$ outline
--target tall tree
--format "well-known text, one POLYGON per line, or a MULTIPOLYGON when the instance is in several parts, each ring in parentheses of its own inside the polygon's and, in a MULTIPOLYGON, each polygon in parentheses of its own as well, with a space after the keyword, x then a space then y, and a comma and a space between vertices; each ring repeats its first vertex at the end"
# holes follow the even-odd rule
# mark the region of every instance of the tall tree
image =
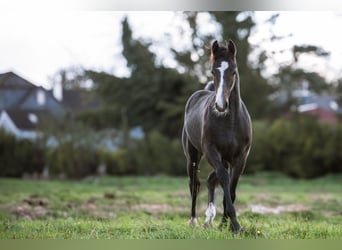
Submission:
POLYGON ((129 127, 141 126, 146 133, 155 129, 170 137, 179 137, 181 132, 183 111, 186 99, 192 92, 195 86, 187 83, 195 81, 192 77, 186 74, 180 74, 174 69, 165 68, 164 66, 157 66, 155 63, 155 56, 149 49, 150 44, 145 44, 138 40, 132 38, 132 32, 127 18, 122 21, 122 34, 123 54, 127 61, 127 65, 131 71, 131 76, 128 78, 119 78, 103 72, 87 71, 88 76, 94 81, 97 90, 103 98, 106 105, 115 113, 112 117, 116 117, 117 121, 106 125, 108 126, 119 125, 122 117, 124 109, 125 121, 129 127))

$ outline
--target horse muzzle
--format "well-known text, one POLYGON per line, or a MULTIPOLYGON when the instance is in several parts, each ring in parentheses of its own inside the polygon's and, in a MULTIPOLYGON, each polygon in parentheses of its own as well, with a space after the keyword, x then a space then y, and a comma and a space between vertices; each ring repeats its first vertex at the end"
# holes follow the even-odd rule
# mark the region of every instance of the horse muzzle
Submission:
POLYGON ((215 109, 219 112, 226 112, 228 109, 228 102, 226 101, 221 102, 223 101, 219 102, 221 103, 215 102, 215 109))

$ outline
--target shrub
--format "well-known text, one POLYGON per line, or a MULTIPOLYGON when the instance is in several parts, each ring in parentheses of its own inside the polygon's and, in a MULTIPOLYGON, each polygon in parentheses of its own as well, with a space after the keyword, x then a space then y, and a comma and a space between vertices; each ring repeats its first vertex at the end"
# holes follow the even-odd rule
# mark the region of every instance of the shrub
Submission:
POLYGON ((164 136, 157 131, 153 131, 146 137, 141 140, 137 141, 135 147, 130 148, 129 154, 134 158, 132 159, 139 174, 163 174, 178 175, 186 173, 185 168, 185 164, 184 157, 182 152, 180 140, 173 139, 172 140, 164 136))
POLYGON ((100 156, 101 160, 106 166, 107 174, 112 175, 125 175, 134 174, 134 170, 133 172, 129 163, 128 164, 128 159, 127 150, 125 149, 118 149, 117 151, 113 152, 109 152, 105 151, 101 152, 100 156))
POLYGON ((41 173, 44 167, 44 150, 35 143, 29 140, 25 139, 16 139, 14 135, 6 133, 5 131, 0 129, 0 169, 0 176, 11 177, 21 177, 25 173, 33 174, 34 173, 41 173))
POLYGON ((83 145, 78 143, 74 141, 68 141, 60 144, 56 148, 52 149, 48 157, 48 164, 51 175, 64 175, 69 178, 82 178, 87 176, 96 174, 97 169, 99 162, 97 151, 88 145, 83 145))
POLYGON ((279 171, 293 177, 300 178, 312 178, 333 172, 342 172, 342 168, 340 163, 342 159, 342 125, 335 126, 319 123, 312 117, 301 115, 290 120, 286 119, 279 119, 268 124, 266 123, 254 122, 254 128, 252 149, 248 161, 247 169, 249 173, 264 170, 272 170, 279 171))
POLYGON ((108 174, 123 175, 123 174, 136 175, 154 175, 158 174, 177 175, 186 175, 185 160, 182 150, 180 139, 174 139, 172 140, 164 136, 157 131, 153 131, 145 137, 140 139, 131 140, 126 147, 124 147, 115 152, 102 154, 107 167, 108 174))

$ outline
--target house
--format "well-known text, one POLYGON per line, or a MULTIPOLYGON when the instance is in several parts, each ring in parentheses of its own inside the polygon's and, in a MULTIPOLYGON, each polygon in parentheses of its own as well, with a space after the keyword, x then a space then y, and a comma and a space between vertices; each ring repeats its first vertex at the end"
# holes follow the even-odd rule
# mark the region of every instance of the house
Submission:
POLYGON ((65 107, 54 97, 53 93, 39 86, 35 85, 12 72, 8 72, 0 75, 0 127, 13 134, 18 138, 35 139, 39 134, 36 128, 41 128, 46 122, 54 122, 64 116, 66 112, 65 107))
POLYGON ((52 90, 47 90, 43 87, 37 86, 13 72, 0 74, 0 127, 13 134, 18 138, 34 139, 40 134, 39 130, 49 123, 56 123, 63 118, 67 116, 72 117, 84 111, 97 109, 101 104, 100 100, 94 92, 83 89, 63 89, 61 85, 57 84, 52 90))
POLYGON ((329 95, 313 95, 311 99, 311 102, 305 103, 298 105, 297 110, 300 113, 308 114, 317 117, 318 120, 325 123, 332 124, 336 124, 338 121, 338 115, 342 114, 342 110, 339 106, 336 100, 336 97, 329 95))
MULTIPOLYGON (((290 113, 297 112, 299 113, 311 115, 315 117, 321 122, 331 124, 336 124, 339 120, 339 116, 342 115, 342 109, 339 105, 337 101, 337 97, 333 95, 325 94, 318 95, 304 87, 303 89, 295 90, 291 92, 291 98, 293 98, 292 106, 290 108, 290 113)), ((288 101, 288 95, 284 92, 279 92, 272 95, 270 99, 276 102, 281 105, 285 105, 288 101)), ((287 114, 284 116, 288 116, 291 114, 287 114)))

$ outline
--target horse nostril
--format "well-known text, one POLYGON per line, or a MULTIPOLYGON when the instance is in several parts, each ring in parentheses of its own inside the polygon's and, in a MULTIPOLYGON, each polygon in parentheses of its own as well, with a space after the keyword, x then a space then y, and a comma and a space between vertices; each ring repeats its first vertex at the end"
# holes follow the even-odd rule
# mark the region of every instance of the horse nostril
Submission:
POLYGON ((219 105, 215 102, 215 106, 216 110, 220 112, 224 112, 227 108, 228 107, 228 103, 226 102, 224 102, 223 107, 219 107, 221 106, 219 105))

